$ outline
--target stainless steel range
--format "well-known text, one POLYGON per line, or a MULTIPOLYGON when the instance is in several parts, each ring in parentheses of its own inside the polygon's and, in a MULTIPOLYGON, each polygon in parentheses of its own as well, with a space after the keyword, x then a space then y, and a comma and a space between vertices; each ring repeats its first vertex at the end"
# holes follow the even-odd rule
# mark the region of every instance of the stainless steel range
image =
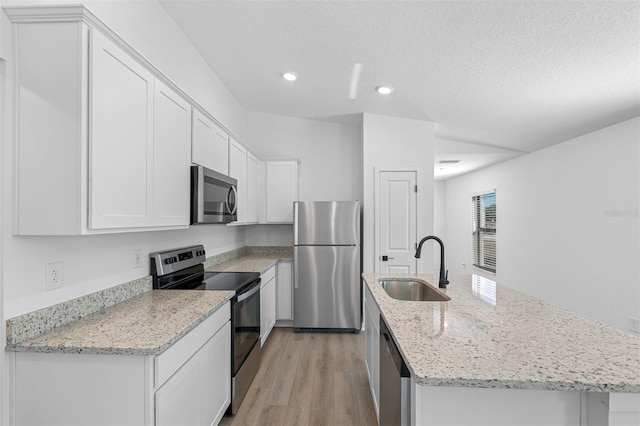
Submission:
POLYGON ((205 251, 202 244, 183 248, 159 252, 151 253, 151 271, 154 289, 221 290, 231 290, 237 292, 231 301, 231 325, 232 329, 231 354, 232 396, 228 414, 235 414, 247 391, 259 367, 261 358, 260 335, 260 277, 258 273, 240 272, 204 272, 205 251))

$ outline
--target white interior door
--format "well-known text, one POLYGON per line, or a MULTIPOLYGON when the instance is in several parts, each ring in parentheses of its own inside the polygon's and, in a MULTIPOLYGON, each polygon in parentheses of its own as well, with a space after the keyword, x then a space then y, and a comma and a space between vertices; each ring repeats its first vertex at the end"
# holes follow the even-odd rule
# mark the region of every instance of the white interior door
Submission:
POLYGON ((377 229, 379 237, 376 249, 376 273, 411 274, 416 273, 415 245, 417 236, 417 195, 416 191, 417 171, 378 171, 378 192, 376 211, 379 212, 377 229))

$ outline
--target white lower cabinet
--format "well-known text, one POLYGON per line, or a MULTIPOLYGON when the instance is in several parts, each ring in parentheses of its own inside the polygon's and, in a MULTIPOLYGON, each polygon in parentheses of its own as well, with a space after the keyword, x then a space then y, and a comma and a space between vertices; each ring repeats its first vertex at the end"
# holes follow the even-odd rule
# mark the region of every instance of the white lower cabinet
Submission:
POLYGON ((230 364, 230 326, 228 323, 213 337, 167 381, 155 392, 155 407, 156 425, 210 425, 218 423, 230 402, 230 371, 220 367, 230 364))
POLYGON ((276 320, 293 320, 293 291, 292 262, 279 262, 277 265, 276 286, 277 286, 276 320))
POLYGON ((198 398, 194 397, 193 390, 198 388, 199 380, 198 376, 199 370, 199 365, 195 362, 190 362, 185 365, 168 381, 155 393, 155 408, 156 420, 155 424, 158 426, 187 425, 199 426, 198 417, 198 398))
POLYGON ((365 300, 365 365, 366 365, 370 388, 376 413, 379 419, 379 353, 380 335, 379 328, 380 314, 379 309, 372 295, 366 285, 364 286, 365 300))
POLYGON ((261 346, 264 346, 267 340, 269 335, 275 324, 276 318, 276 267, 274 266, 261 275, 260 306, 261 342, 261 346))
POLYGON ((218 424, 230 403, 231 381, 231 342, 230 305, 228 301, 220 309, 162 353, 148 356, 100 354, 56 353, 13 353, 14 391, 14 410, 10 424, 49 425, 156 425, 188 425, 209 426, 218 424))

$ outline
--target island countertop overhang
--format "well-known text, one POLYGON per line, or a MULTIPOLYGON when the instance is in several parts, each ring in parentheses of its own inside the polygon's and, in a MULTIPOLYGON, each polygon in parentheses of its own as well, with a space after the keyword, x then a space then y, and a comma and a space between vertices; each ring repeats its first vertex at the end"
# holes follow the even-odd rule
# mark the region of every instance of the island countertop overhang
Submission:
MULTIPOLYGON (((594 321, 572 312, 500 284, 495 285, 495 301, 474 286, 472 275, 454 276, 446 291, 452 300, 448 302, 411 302, 396 300, 387 295, 377 281, 381 278, 399 276, 391 274, 363 274, 364 284, 372 294, 412 374, 412 378, 418 385, 487 388, 640 393, 640 338, 594 321)), ((438 282, 435 275, 411 275, 430 283, 438 282)))

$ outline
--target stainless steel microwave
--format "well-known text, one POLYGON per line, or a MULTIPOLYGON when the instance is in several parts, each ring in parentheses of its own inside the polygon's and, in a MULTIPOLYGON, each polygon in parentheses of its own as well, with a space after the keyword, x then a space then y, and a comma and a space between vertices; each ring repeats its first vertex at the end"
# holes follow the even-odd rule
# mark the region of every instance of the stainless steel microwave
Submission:
POLYGON ((191 166, 191 224, 224 223, 229 223, 237 220, 237 180, 201 166, 191 166))

